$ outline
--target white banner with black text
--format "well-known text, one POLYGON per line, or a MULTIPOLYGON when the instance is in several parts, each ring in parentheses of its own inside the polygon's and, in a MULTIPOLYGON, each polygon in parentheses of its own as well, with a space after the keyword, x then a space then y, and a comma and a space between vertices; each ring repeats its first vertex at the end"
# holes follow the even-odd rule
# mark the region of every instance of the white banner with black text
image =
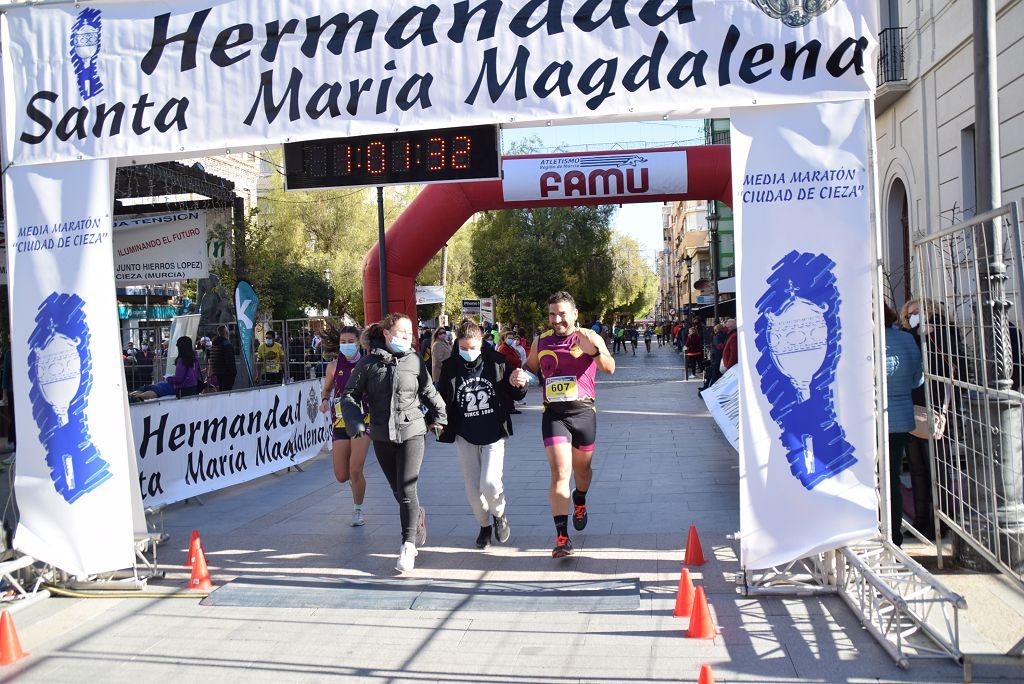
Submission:
POLYGON ((245 482, 309 460, 330 444, 331 432, 327 416, 319 412, 321 380, 309 380, 286 385, 277 385, 223 395, 203 395, 176 400, 156 401, 132 405, 131 412, 143 500, 146 506, 167 504, 245 482))
POLYGON ((200 279, 209 276, 209 265, 207 235, 207 215, 205 211, 190 210, 165 214, 116 219, 113 224, 117 285, 126 285, 177 282, 189 279, 200 279))
POLYGON ((665 151, 646 151, 641 150, 618 153, 584 154, 576 156, 534 156, 502 160, 502 185, 503 197, 507 202, 603 197, 680 194, 687 193, 687 153, 681 150, 665 151))
POLYGON ((132 567, 134 560, 130 475, 123 377, 115 303, 111 216, 111 163, 102 160, 39 166, 12 166, 4 174, 8 272, 12 290, 11 323, 12 367, 18 441, 15 489, 20 517, 14 540, 15 549, 78 576, 132 567))
POLYGON ((878 535, 875 477, 874 326, 872 311, 872 228, 869 216, 867 101, 735 109, 732 113, 732 158, 737 269, 740 377, 740 488, 741 564, 748 569, 767 568, 878 535))
POLYGON ((6 132, 7 157, 21 163, 265 147, 267 143, 481 124, 516 124, 590 118, 658 118, 702 116, 715 107, 867 98, 876 87, 877 3, 859 0, 780 4, 759 0, 517 0, 368 3, 354 0, 183 0, 176 2, 59 3, 6 8, 0 40, 10 58, 3 61, 11 117, 6 132))

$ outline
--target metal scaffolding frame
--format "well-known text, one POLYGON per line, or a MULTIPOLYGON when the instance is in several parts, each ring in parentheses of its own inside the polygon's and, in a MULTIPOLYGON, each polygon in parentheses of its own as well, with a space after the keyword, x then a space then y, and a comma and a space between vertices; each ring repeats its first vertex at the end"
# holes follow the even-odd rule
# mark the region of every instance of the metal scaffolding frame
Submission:
POLYGON ((744 569, 742 593, 753 596, 782 596, 803 597, 834 595, 839 596, 900 668, 908 668, 912 659, 949 658, 963 665, 964 657, 959 647, 959 610, 967 608, 965 599, 946 588, 925 569, 894 545, 880 539, 853 545, 803 558, 780 567, 753 571, 744 569))

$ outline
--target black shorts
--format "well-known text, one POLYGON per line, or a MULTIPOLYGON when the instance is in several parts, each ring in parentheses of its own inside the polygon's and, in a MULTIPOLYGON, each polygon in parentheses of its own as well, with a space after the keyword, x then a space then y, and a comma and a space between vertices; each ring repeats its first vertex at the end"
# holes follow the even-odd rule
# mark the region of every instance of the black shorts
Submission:
POLYGON ((349 440, 351 439, 347 433, 345 427, 333 427, 333 441, 345 440, 349 440))
POLYGON ((573 448, 586 452, 593 452, 596 440, 597 422, 595 408, 591 406, 578 411, 567 413, 559 413, 546 407, 542 415, 542 433, 545 447, 562 443, 570 443, 573 448))

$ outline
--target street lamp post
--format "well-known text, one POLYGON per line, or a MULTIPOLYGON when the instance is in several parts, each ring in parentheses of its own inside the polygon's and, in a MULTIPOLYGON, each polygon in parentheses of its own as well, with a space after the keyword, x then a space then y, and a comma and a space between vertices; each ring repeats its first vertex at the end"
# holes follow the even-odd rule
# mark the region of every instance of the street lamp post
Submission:
POLYGON ((693 289, 692 274, 692 255, 687 254, 683 259, 686 264, 687 270, 687 331, 692 323, 692 293, 693 289))
POLYGON ((709 213, 707 217, 707 222, 709 230, 713 289, 713 318, 715 323, 719 323, 719 253, 718 236, 719 218, 716 207, 716 202, 709 202, 709 213))
POLYGON ((333 288, 333 285, 331 281, 332 272, 330 268, 325 268, 323 272, 324 279, 328 284, 328 297, 326 314, 329 318, 330 314, 331 296, 333 288))

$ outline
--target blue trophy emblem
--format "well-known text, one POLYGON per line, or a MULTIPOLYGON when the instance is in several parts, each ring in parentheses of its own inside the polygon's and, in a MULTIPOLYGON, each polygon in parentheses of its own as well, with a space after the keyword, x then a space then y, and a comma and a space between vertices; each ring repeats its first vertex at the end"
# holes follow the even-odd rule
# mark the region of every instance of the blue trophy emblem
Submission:
POLYGON ((768 289, 756 304, 758 315, 755 325, 755 347, 760 352, 755 367, 761 379, 760 388, 772 407, 770 414, 782 430, 780 440, 787 450, 787 457, 792 475, 808 490, 841 472, 856 462, 853 446, 848 442, 835 412, 833 390, 840 352, 841 330, 839 315, 840 299, 833 270, 835 263, 826 255, 792 251, 776 263, 767 281, 768 289))
POLYGON ((80 11, 72 28, 70 36, 70 55, 75 72, 79 91, 83 100, 89 100, 103 91, 103 85, 100 79, 97 67, 97 61, 101 48, 101 10, 86 8, 80 11))
POLYGON ((46 458, 54 488, 68 503, 72 503, 111 477, 108 463, 102 459, 92 442, 85 416, 85 410, 92 383, 91 355, 88 348, 90 333, 85 320, 83 299, 75 295, 53 293, 41 304, 36 319, 36 326, 28 340, 29 349, 28 366, 31 385, 30 394, 33 416, 40 432, 40 439, 46 451, 46 458))

